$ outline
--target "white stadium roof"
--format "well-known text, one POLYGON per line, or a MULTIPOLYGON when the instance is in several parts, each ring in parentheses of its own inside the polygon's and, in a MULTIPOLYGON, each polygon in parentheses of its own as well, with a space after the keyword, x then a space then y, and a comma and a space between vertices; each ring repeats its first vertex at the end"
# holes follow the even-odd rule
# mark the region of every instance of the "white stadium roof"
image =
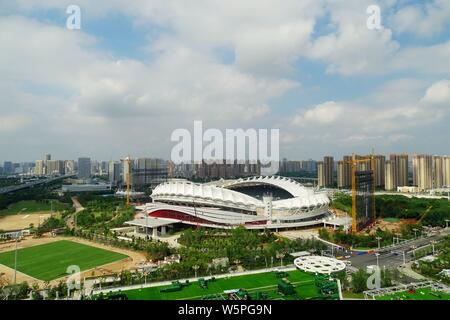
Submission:
POLYGON ((226 188, 232 189, 236 187, 246 186, 261 185, 265 185, 263 184, 274 186, 284 190, 291 194, 294 197, 304 197, 314 193, 312 189, 307 188, 301 184, 289 178, 277 176, 259 176, 257 177, 243 178, 235 180, 226 181, 222 186, 226 188))
POLYGON ((308 210, 323 207, 329 204, 329 197, 324 193, 318 193, 289 178, 269 176, 270 177, 254 177, 250 178, 224 181, 220 180, 215 183, 202 184, 198 184, 183 180, 171 181, 158 185, 153 191, 152 198, 156 201, 186 202, 190 203, 230 207, 246 210, 254 210, 265 206, 262 201, 232 189, 247 186, 269 185, 277 187, 290 193, 293 197, 288 199, 273 201, 273 209, 280 210, 303 209, 308 210))

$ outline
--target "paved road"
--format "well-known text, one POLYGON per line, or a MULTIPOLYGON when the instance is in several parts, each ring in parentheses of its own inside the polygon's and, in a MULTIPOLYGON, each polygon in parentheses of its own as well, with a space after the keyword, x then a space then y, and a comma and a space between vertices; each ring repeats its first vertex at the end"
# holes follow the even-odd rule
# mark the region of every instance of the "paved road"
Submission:
POLYGON ((77 214, 85 209, 81 204, 76 196, 72 196, 71 199, 73 203, 73 207, 75 208, 75 213, 70 215, 66 218, 66 224, 69 228, 73 228, 76 227, 75 224, 75 217, 77 214))
POLYGON ((63 180, 67 178, 73 177, 76 175, 66 175, 57 177, 53 178, 43 179, 37 181, 29 182, 18 185, 10 186, 2 188, 0 188, 0 194, 5 194, 14 192, 25 189, 34 187, 35 186, 49 183, 60 180, 63 180))
MULTIPOLYGON (((403 256, 402 252, 405 252, 405 258, 406 262, 413 260, 414 256, 413 251, 413 247, 418 248, 425 246, 430 245, 432 241, 436 241, 441 239, 448 235, 450 231, 449 229, 444 229, 438 234, 425 238, 421 238, 396 245, 395 247, 383 248, 379 251, 378 261, 380 267, 392 268, 396 268, 404 263, 403 256)), ((377 258, 375 254, 363 254, 365 255, 355 256, 350 258, 352 265, 358 268, 363 268, 369 265, 377 265, 377 258)))
MULTIPOLYGON (((413 251, 413 247, 418 248, 425 246, 430 245, 432 241, 436 241, 442 239, 450 233, 450 228, 441 230, 441 232, 425 238, 420 238, 402 243, 395 246, 387 247, 378 250, 379 255, 378 258, 378 263, 381 268, 385 267, 389 269, 394 269, 404 264, 403 253, 401 252, 405 252, 405 261, 408 262, 412 261, 414 257, 413 251)), ((377 258, 375 253, 367 254, 352 256, 348 259, 351 263, 353 267, 360 269, 365 268, 370 265, 377 265, 377 258)), ((331 244, 327 244, 329 253, 332 251, 334 256, 350 256, 351 252, 344 248, 338 248, 334 245, 333 250, 331 244)))

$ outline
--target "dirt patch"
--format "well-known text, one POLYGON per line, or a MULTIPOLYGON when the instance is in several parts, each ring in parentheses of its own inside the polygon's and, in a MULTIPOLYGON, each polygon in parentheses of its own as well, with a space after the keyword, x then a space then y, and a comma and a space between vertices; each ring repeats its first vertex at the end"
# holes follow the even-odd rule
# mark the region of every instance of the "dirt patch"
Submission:
POLYGON ((21 230, 27 228, 29 228, 30 224, 37 226, 42 223, 47 219, 51 217, 51 214, 47 212, 35 212, 37 213, 27 214, 9 215, 0 217, 0 230, 8 231, 17 230, 21 230))
POLYGON ((343 217, 350 216, 352 215, 342 210, 334 208, 333 208, 329 210, 331 211, 331 212, 337 216, 335 217, 343 217))
POLYGON ((385 230, 396 233, 400 233, 401 231, 402 226, 405 225, 415 224, 418 222, 414 219, 398 219, 400 220, 394 222, 392 221, 387 221, 383 219, 377 219, 376 223, 370 228, 370 234, 371 234, 375 233, 377 228, 379 228, 383 230, 385 230))

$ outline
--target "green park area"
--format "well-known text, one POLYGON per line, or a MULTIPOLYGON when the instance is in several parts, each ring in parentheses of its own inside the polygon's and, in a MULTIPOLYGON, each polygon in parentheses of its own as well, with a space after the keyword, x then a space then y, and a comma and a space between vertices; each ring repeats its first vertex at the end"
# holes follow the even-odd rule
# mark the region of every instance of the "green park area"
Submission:
POLYGON ((293 286, 293 290, 292 294, 280 294, 278 285, 282 279, 274 272, 270 272, 247 275, 222 278, 211 280, 211 277, 205 278, 207 283, 205 287, 196 281, 187 284, 181 281, 182 288, 177 291, 171 291, 174 285, 155 287, 125 291, 123 293, 131 300, 199 300, 206 297, 225 298, 224 291, 229 290, 244 289, 252 298, 262 294, 266 299, 277 300, 308 299, 318 298, 320 294, 315 284, 315 279, 314 275, 296 270, 287 272, 284 279, 293 286))
POLYGON ((413 292, 404 291, 382 296, 375 298, 378 300, 450 300, 450 295, 442 292, 435 292, 430 288, 422 288, 416 290, 413 292))
POLYGON ((10 205, 5 209, 0 211, 0 216, 19 214, 31 214, 39 212, 39 213, 46 212, 51 212, 53 208, 54 212, 67 210, 71 207, 67 204, 63 203, 56 200, 42 200, 38 201, 34 200, 25 200, 14 203, 10 205))
MULTIPOLYGON (((127 258, 127 256, 122 254, 66 240, 62 240, 46 244, 19 249, 17 253, 17 270, 34 278, 41 280, 47 281, 66 276, 68 267, 74 265, 79 266, 81 271, 88 270, 92 268, 127 258)), ((0 253, 0 263, 14 269, 15 254, 14 251, 0 253)))

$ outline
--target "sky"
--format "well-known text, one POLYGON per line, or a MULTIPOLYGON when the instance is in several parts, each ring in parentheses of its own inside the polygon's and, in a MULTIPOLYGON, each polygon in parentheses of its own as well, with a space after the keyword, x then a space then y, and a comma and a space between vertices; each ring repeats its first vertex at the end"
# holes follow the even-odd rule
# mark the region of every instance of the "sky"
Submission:
POLYGON ((203 121, 203 128, 232 129, 280 129, 280 155, 289 159, 318 159, 328 154, 338 158, 345 154, 374 152, 387 155, 392 152, 450 154, 450 0, 282 0, 199 0, 195 1, 175 0, 69 0, 0 0, 0 161, 33 161, 50 152, 54 159, 75 159, 84 155, 99 160, 118 159, 128 154, 138 157, 160 157, 168 159, 175 143, 169 140, 173 131, 180 128, 193 129, 194 120, 203 121), (81 8, 81 29, 71 30, 66 27, 67 7, 73 4, 81 8), (380 7, 381 28, 368 28, 367 21, 371 16, 366 10, 371 4, 380 7))

